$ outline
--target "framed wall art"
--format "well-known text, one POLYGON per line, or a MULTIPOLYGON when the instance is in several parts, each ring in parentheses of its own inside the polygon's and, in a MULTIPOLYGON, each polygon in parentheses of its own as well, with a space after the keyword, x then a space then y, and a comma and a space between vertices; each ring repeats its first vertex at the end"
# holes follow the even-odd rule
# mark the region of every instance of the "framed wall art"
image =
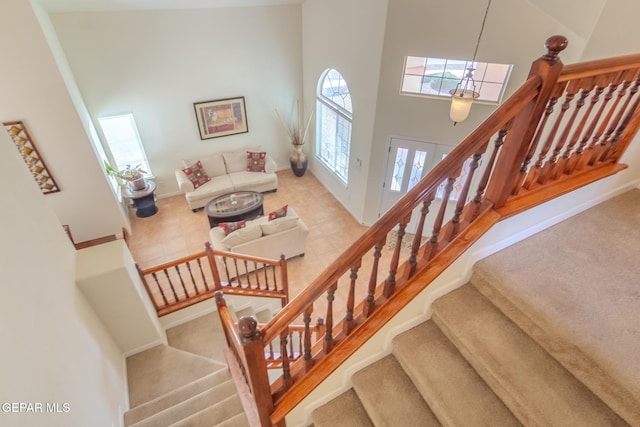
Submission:
POLYGON ((3 124, 13 141, 43 193, 43 194, 49 194, 61 191, 60 190, 42 158, 39 153, 24 124, 20 121, 15 121, 11 122, 4 122, 3 124))
POLYGON ((248 127, 246 114, 244 97, 224 99, 194 103, 194 107, 201 140, 248 132, 248 127))

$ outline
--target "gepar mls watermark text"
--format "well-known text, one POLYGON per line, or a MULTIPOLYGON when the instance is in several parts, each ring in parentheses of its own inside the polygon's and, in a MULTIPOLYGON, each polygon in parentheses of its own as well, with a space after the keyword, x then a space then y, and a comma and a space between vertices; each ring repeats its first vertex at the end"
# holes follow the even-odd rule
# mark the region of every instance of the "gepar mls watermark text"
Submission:
POLYGON ((68 413, 71 409, 69 403, 51 402, 2 402, 0 405, 0 413, 68 413))

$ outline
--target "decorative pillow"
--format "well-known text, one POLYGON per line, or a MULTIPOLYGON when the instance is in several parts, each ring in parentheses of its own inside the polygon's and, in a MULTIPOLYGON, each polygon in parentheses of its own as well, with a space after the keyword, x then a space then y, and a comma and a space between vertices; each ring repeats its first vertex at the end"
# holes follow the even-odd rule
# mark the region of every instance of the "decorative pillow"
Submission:
POLYGON ((287 214, 288 205, 284 205, 284 206, 277 210, 273 211, 268 214, 268 221, 271 221, 277 218, 280 218, 286 216, 287 214))
POLYGON ((232 232, 221 241, 222 243, 230 248, 238 245, 244 243, 252 241, 257 239, 262 236, 262 231, 260 226, 256 224, 244 227, 232 232))
POLYGON ((240 220, 242 221, 233 222, 229 222, 219 223, 218 226, 224 231, 225 235, 225 236, 230 234, 230 233, 246 226, 246 220, 240 220))
POLYGON ((247 171, 254 172, 265 172, 266 152, 255 152, 247 151, 247 171))
POLYGON ((197 188, 210 180, 210 179, 204 170, 200 161, 198 161, 189 167, 182 169, 185 174, 188 178, 193 184, 195 189, 197 188))
POLYGON ((263 235, 268 235, 278 233, 285 230, 295 227, 298 221, 298 217, 293 215, 275 219, 266 223, 260 224, 262 231, 263 235))
POLYGON ((241 150, 230 152, 226 152, 222 153, 226 167, 226 172, 229 173, 247 171, 247 151, 259 151, 251 148, 249 149, 241 150))

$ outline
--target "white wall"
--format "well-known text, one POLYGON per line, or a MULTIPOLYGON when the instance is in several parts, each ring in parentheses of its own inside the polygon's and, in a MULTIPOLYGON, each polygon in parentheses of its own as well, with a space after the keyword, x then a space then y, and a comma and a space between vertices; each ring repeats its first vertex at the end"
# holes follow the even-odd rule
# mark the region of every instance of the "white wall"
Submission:
POLYGON ((50 196, 42 195, 6 133, 0 131, 0 199, 3 200, 0 225, 2 237, 0 245, 0 338, 0 403, 42 403, 43 413, 8 413, 0 407, 0 425, 13 426, 116 426, 121 424, 121 412, 127 407, 125 370, 122 354, 75 285, 75 262, 76 252, 47 200, 50 196), (69 404, 67 413, 45 413, 46 403, 69 404))
POLYGON ((597 59, 620 55, 635 54, 640 52, 640 27, 637 22, 637 17, 640 13, 640 3, 634 0, 607 0, 605 6, 591 35, 583 57, 584 60, 597 59))
MULTIPOLYGON (((320 76, 327 68, 335 68, 343 75, 349 87, 354 110, 348 183, 346 187, 311 155, 315 149, 315 137, 310 138, 314 141, 306 147, 310 160, 310 168, 315 176, 334 194, 356 219, 361 221, 365 214, 363 210, 369 174, 379 174, 378 165, 371 163, 371 142, 377 103, 385 101, 378 98, 378 82, 384 34, 385 18, 388 0, 306 0, 302 6, 304 89, 305 108, 307 112, 315 108, 316 90, 320 76)), ((313 136, 315 132, 315 127, 309 132, 313 136)))
POLYGON ((143 144, 158 185, 157 195, 170 194, 177 191, 174 169, 181 167, 181 158, 195 158, 209 153, 259 145, 273 156, 280 167, 288 167, 289 144, 286 135, 275 114, 275 108, 282 112, 289 111, 294 98, 301 98, 302 78, 300 5, 267 7, 149 11, 56 13, 50 16, 88 109, 98 128, 96 117, 130 112, 134 114, 143 144), (200 140, 192 103, 237 96, 245 96, 249 132, 220 138, 200 140))
POLYGON ((75 241, 83 241, 120 232, 123 222, 120 211, 89 142, 86 132, 67 90, 39 24, 29 2, 24 0, 5 0, 0 5, 0 14, 3 18, 0 28, 0 48, 8 54, 0 69, 0 121, 23 121, 61 190, 45 197, 46 204, 54 209, 61 223, 70 225, 75 241))

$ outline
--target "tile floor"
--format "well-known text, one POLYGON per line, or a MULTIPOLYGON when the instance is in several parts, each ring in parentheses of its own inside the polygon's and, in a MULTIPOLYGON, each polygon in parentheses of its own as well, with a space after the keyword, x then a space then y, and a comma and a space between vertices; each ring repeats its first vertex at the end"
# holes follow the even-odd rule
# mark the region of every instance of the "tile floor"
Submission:
MULTIPOLYGON (((287 204, 293 207, 309 229, 309 234, 305 256, 292 258, 288 262, 288 273, 291 298, 314 279, 368 228, 356 222, 352 216, 324 187, 310 172, 301 177, 295 177, 289 169, 278 172, 279 183, 277 192, 264 194, 264 212, 267 213, 287 204)), ((208 239, 209 224, 205 213, 201 210, 194 213, 189 209, 183 195, 158 199, 158 213, 149 218, 137 218, 132 209, 130 213, 132 230, 129 244, 134 258, 143 269, 177 259, 203 250, 204 244, 208 239)))

